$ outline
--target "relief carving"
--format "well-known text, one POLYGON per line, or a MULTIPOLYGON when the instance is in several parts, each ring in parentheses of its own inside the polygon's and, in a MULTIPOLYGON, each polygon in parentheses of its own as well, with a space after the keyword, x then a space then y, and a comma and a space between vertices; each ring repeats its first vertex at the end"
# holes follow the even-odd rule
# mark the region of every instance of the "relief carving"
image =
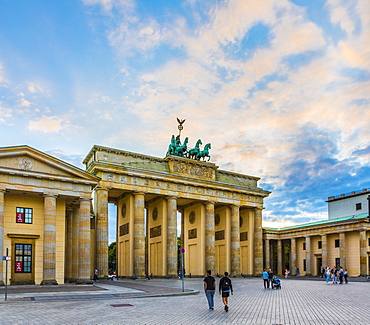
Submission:
POLYGON ((150 238, 153 238, 161 236, 161 225, 151 228, 150 229, 150 238))
POLYGON ((33 162, 30 158, 26 157, 21 157, 20 159, 19 157, 18 165, 19 169, 24 170, 32 170, 33 166, 33 162))
POLYGON ((199 166, 191 164, 181 163, 175 162, 173 165, 173 171, 177 173, 187 174, 193 176, 199 176, 212 179, 213 177, 213 170, 209 168, 201 166, 199 166))

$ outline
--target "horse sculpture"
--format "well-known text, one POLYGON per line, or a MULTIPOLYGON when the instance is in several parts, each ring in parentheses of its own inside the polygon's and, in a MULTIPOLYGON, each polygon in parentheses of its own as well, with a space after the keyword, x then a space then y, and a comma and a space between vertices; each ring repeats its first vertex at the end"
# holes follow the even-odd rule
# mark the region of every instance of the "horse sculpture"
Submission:
POLYGON ((196 158, 197 153, 199 153, 200 149, 200 145, 202 145, 202 142, 199 138, 196 143, 195 148, 189 150, 187 154, 187 158, 194 159, 196 158))
POLYGON ((205 157, 208 157, 208 161, 210 160, 209 149, 211 149, 211 143, 207 143, 204 148, 204 150, 198 152, 195 157, 196 160, 200 160, 202 157, 204 162, 205 161, 205 157))
POLYGON ((187 151, 187 149, 188 137, 186 137, 183 144, 181 146, 181 142, 179 146, 176 146, 176 148, 174 154, 175 155, 180 157, 184 157, 184 155, 187 151))
POLYGON ((172 135, 171 142, 168 148, 168 150, 166 154, 166 156, 171 155, 173 155, 176 149, 176 144, 175 137, 176 136, 172 135))

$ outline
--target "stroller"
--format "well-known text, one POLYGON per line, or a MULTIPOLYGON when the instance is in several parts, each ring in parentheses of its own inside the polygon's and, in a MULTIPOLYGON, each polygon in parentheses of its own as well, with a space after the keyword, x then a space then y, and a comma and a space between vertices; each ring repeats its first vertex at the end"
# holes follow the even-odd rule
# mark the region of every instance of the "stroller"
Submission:
POLYGON ((281 289, 281 284, 280 280, 276 277, 273 277, 272 282, 272 289, 281 289))

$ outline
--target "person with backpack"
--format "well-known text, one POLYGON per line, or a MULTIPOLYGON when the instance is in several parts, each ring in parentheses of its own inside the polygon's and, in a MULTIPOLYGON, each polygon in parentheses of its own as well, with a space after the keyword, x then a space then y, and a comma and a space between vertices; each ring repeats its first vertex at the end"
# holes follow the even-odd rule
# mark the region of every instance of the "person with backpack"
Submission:
POLYGON ((207 275, 204 279, 204 289, 207 299, 209 307, 210 310, 214 310, 214 297, 216 285, 215 277, 211 276, 211 270, 209 270, 207 271, 207 275))
POLYGON ((228 305, 228 298, 230 295, 230 291, 232 296, 233 295, 233 291, 232 284, 230 278, 228 278, 228 272, 225 271, 224 273, 224 277, 222 278, 221 279, 219 283, 219 294, 223 293, 222 294, 222 301, 225 307, 224 308, 227 313, 229 308, 228 305))

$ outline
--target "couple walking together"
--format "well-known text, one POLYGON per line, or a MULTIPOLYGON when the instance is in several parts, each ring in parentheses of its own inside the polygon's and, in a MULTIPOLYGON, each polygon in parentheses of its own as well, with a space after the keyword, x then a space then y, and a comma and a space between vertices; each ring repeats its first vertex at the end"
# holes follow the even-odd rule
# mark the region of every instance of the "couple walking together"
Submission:
MULTIPOLYGON (((212 271, 208 270, 207 275, 204 279, 204 289, 207 299, 209 307, 210 310, 214 310, 214 296, 216 288, 216 282, 215 277, 211 276, 211 272, 212 271)), ((233 291, 232 284, 230 278, 228 278, 228 272, 224 272, 224 277, 220 279, 219 286, 219 294, 222 294, 222 303, 223 301, 225 311, 228 312, 229 307, 228 306, 228 298, 230 295, 230 291, 232 296, 233 295, 233 291)))

